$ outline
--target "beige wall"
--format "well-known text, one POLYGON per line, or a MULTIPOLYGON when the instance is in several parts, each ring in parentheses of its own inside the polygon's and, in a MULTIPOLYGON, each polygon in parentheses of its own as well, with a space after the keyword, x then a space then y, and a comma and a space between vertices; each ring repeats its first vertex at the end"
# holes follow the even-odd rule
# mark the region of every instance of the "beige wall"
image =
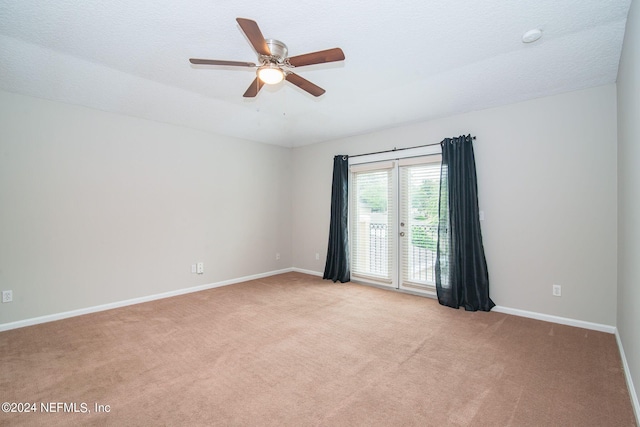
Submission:
POLYGON ((481 210, 486 213, 482 226, 493 300, 500 306, 615 326, 616 318, 617 245, 616 148, 616 85, 609 85, 456 116, 370 134, 293 149, 293 263, 296 268, 323 272, 327 244, 332 160, 335 154, 354 154, 437 142, 447 137, 470 133, 477 136, 475 146, 481 210), (552 283, 562 284, 562 297, 552 297, 552 283), (321 261, 315 261, 315 252, 321 252, 321 261))
MULTIPOLYGON (((629 13, 617 83, 618 107, 618 177, 619 183, 618 192, 619 220, 618 239, 618 303, 617 326, 635 388, 640 385, 640 212, 640 28, 640 4, 634 0, 629 13)), ((635 404, 638 411, 637 394, 635 404)))
POLYGON ((481 206, 486 218, 482 224, 494 302, 501 306, 610 325, 616 325, 617 238, 616 117, 616 88, 610 85, 299 148, 293 150, 215 136, 185 128, 0 92, 0 287, 14 290, 14 303, 0 305, 0 324, 292 267, 322 272, 327 245, 332 157, 437 142, 444 137, 472 133, 479 138, 475 141, 481 206), (190 274, 191 263, 204 261, 205 275, 190 274), (562 284, 563 297, 551 296, 551 284, 562 284))
POLYGON ((13 289, 14 303, 0 305, 0 324, 197 286, 291 267, 291 153, 289 149, 216 136, 180 127, 7 93, 0 91, 0 290, 13 289), (198 261, 204 262, 204 275, 191 274, 190 265, 198 261), (277 262, 275 252, 282 254, 277 262))

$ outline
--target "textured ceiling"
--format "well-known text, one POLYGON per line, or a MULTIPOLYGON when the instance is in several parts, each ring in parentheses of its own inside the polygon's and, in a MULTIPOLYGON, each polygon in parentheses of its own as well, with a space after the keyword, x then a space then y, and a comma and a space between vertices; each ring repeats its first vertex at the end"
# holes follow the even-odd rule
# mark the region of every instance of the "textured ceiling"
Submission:
POLYGON ((615 82, 630 0, 448 0, 444 1, 338 0, 313 1, 197 0, 182 3, 175 0, 0 0, 0 89, 185 126, 239 138, 292 147, 378 130, 395 126, 615 82), (291 56, 341 46, 347 59, 343 62, 298 68, 297 73, 328 91, 317 99, 287 82, 264 87, 254 100, 241 97, 255 76, 253 69, 193 66, 187 60, 192 57, 256 62, 256 55, 235 21, 237 16, 256 20, 265 36, 286 42, 291 56), (522 33, 533 28, 543 29, 543 39, 529 45, 521 42, 522 33))

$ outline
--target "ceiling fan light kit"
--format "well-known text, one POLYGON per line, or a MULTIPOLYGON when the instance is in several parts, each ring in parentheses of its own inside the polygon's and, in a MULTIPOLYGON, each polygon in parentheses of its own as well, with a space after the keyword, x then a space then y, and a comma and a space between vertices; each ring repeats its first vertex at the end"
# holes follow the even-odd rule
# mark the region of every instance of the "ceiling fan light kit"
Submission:
POLYGON ((256 77, 243 96, 248 97, 255 97, 264 84, 276 84, 282 81, 286 80, 305 91, 316 97, 321 96, 325 90, 296 74, 292 70, 297 67, 345 60, 344 52, 339 48, 335 48, 292 57, 288 57, 288 47, 282 42, 277 40, 264 38, 260 29, 255 21, 243 18, 237 18, 236 20, 258 55, 259 65, 249 62, 201 59, 193 58, 189 59, 192 64, 230 66, 257 67, 256 77))
POLYGON ((258 68, 257 75, 263 83, 272 85, 280 82, 285 79, 284 73, 277 65, 269 63, 261 66, 258 68))

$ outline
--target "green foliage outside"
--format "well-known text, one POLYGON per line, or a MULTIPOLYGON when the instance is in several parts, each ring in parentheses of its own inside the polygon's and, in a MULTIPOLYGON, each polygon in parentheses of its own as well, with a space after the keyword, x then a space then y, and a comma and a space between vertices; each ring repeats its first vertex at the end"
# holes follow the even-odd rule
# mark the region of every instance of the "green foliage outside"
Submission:
POLYGON ((437 181, 424 179, 418 188, 413 189, 412 205, 413 219, 421 222, 421 225, 413 225, 411 230, 412 240, 412 245, 432 251, 436 251, 437 239, 438 210, 439 190, 439 185, 437 181))
POLYGON ((387 174, 375 173, 368 176, 368 185, 363 186, 359 196, 359 201, 366 206, 370 208, 372 213, 383 213, 387 211, 388 204, 387 181, 387 174))
MULTIPOLYGON (((420 224, 412 225, 411 231, 412 245, 432 251, 436 251, 439 201, 439 181, 431 179, 424 179, 419 185, 415 185, 411 190, 411 212, 413 220, 417 220, 420 224)), ((387 211, 388 205, 387 180, 386 174, 374 174, 367 175, 367 185, 363 185, 359 194, 359 202, 371 209, 371 213, 383 213, 387 211)))

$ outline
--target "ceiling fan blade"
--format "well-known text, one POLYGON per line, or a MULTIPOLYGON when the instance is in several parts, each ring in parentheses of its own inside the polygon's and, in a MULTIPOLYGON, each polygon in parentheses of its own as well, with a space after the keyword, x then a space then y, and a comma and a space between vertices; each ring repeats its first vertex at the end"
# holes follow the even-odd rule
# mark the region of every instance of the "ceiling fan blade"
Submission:
POLYGON ((244 94, 243 97, 255 97, 258 93, 264 84, 260 79, 256 77, 244 94))
POLYGON ((236 66, 255 67, 256 63, 236 61, 218 60, 189 58, 190 63, 198 65, 208 65, 231 66, 236 66))
POLYGON ((334 49, 329 49, 296 56, 289 58, 289 63, 296 67, 330 62, 341 61, 345 59, 345 56, 343 52, 340 48, 332 48, 334 49))
POLYGON ((320 96, 326 92, 325 90, 318 86, 305 79, 294 73, 290 73, 286 75, 286 80, 306 91, 312 95, 317 97, 320 96))
POLYGON ((271 55, 270 49, 269 49, 261 32, 256 22, 252 20, 243 18, 236 18, 236 20, 258 54, 267 56, 271 55))

